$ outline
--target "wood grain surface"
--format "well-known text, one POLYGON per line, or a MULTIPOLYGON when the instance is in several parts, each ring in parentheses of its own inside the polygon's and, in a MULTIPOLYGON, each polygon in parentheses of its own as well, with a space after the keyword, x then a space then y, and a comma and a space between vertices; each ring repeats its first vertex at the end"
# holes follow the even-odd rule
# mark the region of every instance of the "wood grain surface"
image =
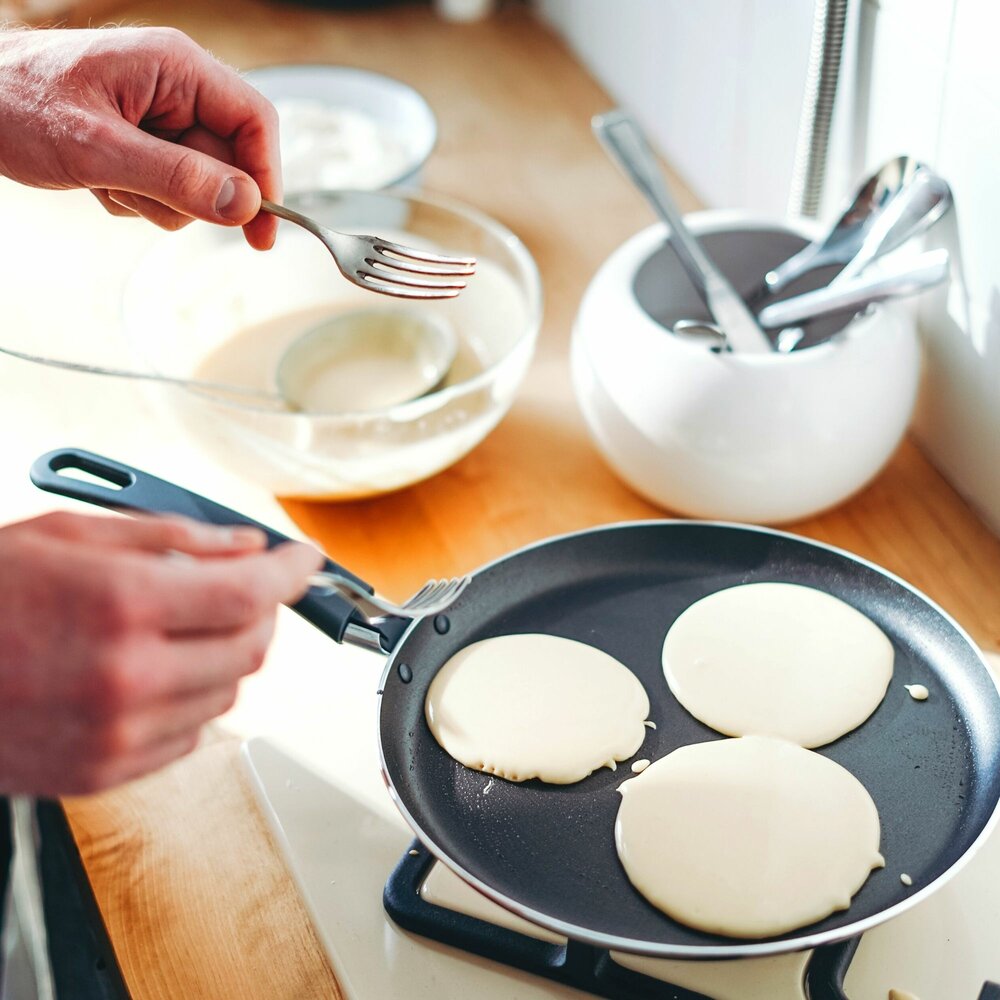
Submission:
POLYGON ((238 762, 238 742, 230 738, 208 742, 179 764, 105 795, 65 801, 65 806, 133 1000, 243 1000, 271 998, 317 1000, 342 996, 286 870, 277 855, 238 762))
MULTIPOLYGON (((625 238, 650 222, 647 210, 601 153, 589 132, 589 117, 612 103, 555 38, 515 2, 485 24, 443 25, 423 6, 389 6, 378 13, 342 14, 256 1, 148 0, 99 10, 118 23, 170 23, 184 29, 221 58, 241 68, 284 62, 342 63, 381 70, 417 86, 439 117, 440 141, 427 170, 426 185, 474 204, 518 232, 538 262, 544 282, 547 312, 535 362, 510 416, 470 457, 426 483, 383 498, 335 506, 286 501, 286 508, 307 534, 322 541, 331 554, 391 596, 403 597, 425 579, 464 571, 537 538, 597 524, 665 514, 634 495, 609 472, 590 442, 570 387, 566 345, 582 290, 602 260, 625 238)), ((235 765, 235 743, 208 744, 173 768, 110 794, 66 803, 72 824, 131 991, 136 1000, 199 997, 275 1000, 340 995, 296 894, 235 765)), ((847 548, 899 573, 951 611, 984 647, 1000 648, 1000 544, 909 441, 872 485, 835 511, 791 526, 791 530, 847 548)), ((682 208, 694 208, 692 195, 680 188, 682 208)))

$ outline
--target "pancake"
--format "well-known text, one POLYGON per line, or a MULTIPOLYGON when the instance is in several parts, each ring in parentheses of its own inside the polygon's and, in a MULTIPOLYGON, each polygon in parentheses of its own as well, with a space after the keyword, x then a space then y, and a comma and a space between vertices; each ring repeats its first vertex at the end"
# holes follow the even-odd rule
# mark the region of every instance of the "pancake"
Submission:
POLYGON ((607 653, 575 640, 544 634, 514 634, 482 640, 459 651, 442 667, 430 685, 425 702, 425 716, 436 741, 454 758, 466 766, 518 782, 534 778, 557 784, 575 783, 602 766, 612 767, 636 753, 645 738, 649 701, 642 684, 630 670, 607 653))
POLYGON ((872 870, 885 864, 879 853, 880 827, 876 806, 862 784, 838 763, 788 742, 765 737, 744 737, 685 746, 660 759, 620 787, 622 798, 615 829, 616 848, 629 880, 649 902, 679 922, 702 931, 739 938, 766 938, 803 927, 847 907, 872 870))
POLYGON ((670 627, 663 644, 662 665, 671 691, 688 712, 710 727, 729 736, 764 735, 785 739, 807 748, 825 745, 861 725, 881 703, 892 675, 894 654, 890 640, 870 619, 843 601, 817 589, 788 583, 753 583, 718 591, 689 606, 670 627))

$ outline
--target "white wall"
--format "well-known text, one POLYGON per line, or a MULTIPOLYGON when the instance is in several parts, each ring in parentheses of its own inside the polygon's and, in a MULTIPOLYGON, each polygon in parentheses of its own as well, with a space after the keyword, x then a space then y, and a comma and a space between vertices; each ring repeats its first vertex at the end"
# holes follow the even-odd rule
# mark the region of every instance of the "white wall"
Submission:
MULTIPOLYGON (((902 152, 918 156, 940 171, 954 188, 957 210, 933 235, 930 245, 947 245, 964 266, 948 293, 926 296, 918 311, 926 346, 927 374, 915 427, 921 443, 932 459, 996 529, 1000 530, 1000 59, 1000 5, 994 0, 853 0, 824 209, 828 216, 866 170, 902 152)), ((811 32, 813 0, 535 0, 542 15, 558 30, 618 102, 635 113, 661 150, 708 205, 738 207, 779 218, 786 210, 811 32)))
POLYGON ((706 203, 721 206, 749 205, 779 216, 785 212, 812 22, 812 0, 573 0, 538 0, 542 15, 563 35, 616 100, 631 110, 670 161, 706 203))

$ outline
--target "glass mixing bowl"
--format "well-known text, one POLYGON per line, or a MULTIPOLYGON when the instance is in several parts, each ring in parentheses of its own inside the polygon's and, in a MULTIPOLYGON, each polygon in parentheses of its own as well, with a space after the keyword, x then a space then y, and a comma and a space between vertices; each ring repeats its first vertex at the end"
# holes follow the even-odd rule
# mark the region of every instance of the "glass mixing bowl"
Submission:
POLYGON ((343 279, 322 243, 303 230, 283 222, 275 249, 261 254, 245 245, 240 231, 196 223, 181 232, 164 236, 140 261, 126 284, 123 307, 125 333, 136 364, 148 371, 272 389, 276 360, 288 341, 329 315, 359 308, 427 310, 451 324, 460 338, 459 356, 443 386, 426 396, 378 410, 330 414, 275 412, 265 405, 208 391, 151 384, 156 401, 178 420, 194 441, 219 462, 281 496, 321 499, 357 498, 397 489, 431 476, 465 455, 490 432, 509 408, 531 360, 541 320, 541 286, 535 263, 519 239, 499 223, 465 205, 439 197, 395 191, 365 192, 311 192, 288 197, 287 205, 336 230, 378 235, 423 249, 476 255, 479 269, 456 299, 431 302, 399 299, 362 290, 343 279))

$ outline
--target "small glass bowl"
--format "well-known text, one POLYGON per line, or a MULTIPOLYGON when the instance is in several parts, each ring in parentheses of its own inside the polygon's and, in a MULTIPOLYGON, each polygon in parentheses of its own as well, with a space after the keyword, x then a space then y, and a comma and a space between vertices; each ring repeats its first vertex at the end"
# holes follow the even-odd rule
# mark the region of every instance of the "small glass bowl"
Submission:
MULTIPOLYGON (((322 243, 303 230, 283 223, 275 249, 261 254, 247 247, 240 231, 196 223, 159 239, 130 275, 123 298, 124 329, 135 363, 143 369, 173 376, 196 377, 208 357, 241 331, 293 314, 328 315, 358 307, 431 310, 454 326, 461 342, 459 357, 443 387, 425 396, 383 409, 333 414, 275 412, 264 405, 200 390, 149 384, 156 401, 218 462, 280 496, 327 500, 359 498, 398 489, 433 475, 463 457, 490 432, 508 410, 532 358, 541 320, 541 285, 536 265, 521 241, 502 225, 473 209, 445 198, 394 191, 319 191, 288 197, 289 206, 332 228, 355 233, 375 233, 414 246, 477 256, 480 268, 457 299, 430 302, 396 299, 360 289, 343 279, 322 243)), ((245 382, 247 371, 266 371, 282 345, 276 343, 233 373, 214 371, 216 381, 245 382)))

